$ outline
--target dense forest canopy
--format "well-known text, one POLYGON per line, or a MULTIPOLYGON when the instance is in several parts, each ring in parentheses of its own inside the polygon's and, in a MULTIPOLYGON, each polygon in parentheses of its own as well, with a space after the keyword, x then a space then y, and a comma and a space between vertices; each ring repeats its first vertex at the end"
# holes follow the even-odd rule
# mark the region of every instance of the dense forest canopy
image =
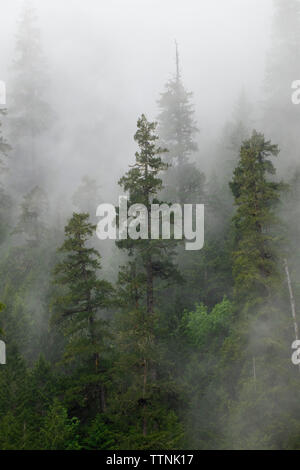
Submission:
POLYGON ((180 0, 161 2, 75 0, 73 10, 57 1, 38 2, 12 0, 1 6, 8 23, 1 29, 0 79, 6 82, 7 102, 0 110, 0 340, 6 349, 6 364, 0 363, 0 450, 47 450, 300 449, 299 367, 293 363, 291 345, 298 337, 300 298, 300 164, 300 107, 292 103, 292 82, 300 78, 300 0, 242 0, 190 1, 191 10, 180 0), (153 204, 182 209, 185 205, 205 205, 205 243, 201 250, 190 251, 176 234, 175 214, 169 214, 170 238, 152 237, 150 213, 153 204), (147 213, 142 237, 142 218, 135 222, 136 238, 124 237, 114 240, 97 238, 97 207, 104 202, 115 207, 117 226, 122 227, 118 197, 126 194, 128 206, 143 205, 147 213))

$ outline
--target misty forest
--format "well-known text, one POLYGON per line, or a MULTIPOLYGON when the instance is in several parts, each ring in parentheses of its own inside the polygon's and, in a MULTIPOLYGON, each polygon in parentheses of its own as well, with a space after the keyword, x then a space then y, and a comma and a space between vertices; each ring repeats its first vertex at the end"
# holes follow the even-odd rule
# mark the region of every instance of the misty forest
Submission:
POLYGON ((6 364, 0 364, 0 450, 127 450, 300 449, 300 361, 292 361, 292 343, 298 339, 297 318, 300 314, 300 107, 292 101, 292 83, 300 78, 300 0, 168 0, 34 1, 1 0, 0 78, 7 90, 0 111, 0 339, 6 348, 6 364), (121 195, 127 195, 129 204, 205 204, 205 240, 202 250, 185 250, 185 239, 170 238, 100 239, 97 235, 97 206, 110 203, 117 209, 121 195))

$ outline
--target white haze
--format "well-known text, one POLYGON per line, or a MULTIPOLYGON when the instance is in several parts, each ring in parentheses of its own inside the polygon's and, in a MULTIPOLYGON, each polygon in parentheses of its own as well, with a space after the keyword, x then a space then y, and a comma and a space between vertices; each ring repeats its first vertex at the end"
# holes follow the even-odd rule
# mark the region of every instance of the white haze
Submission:
MULTIPOLYGON (((105 195, 117 192, 117 180, 133 159, 135 148, 133 137, 138 116, 143 112, 151 119, 155 119, 157 112, 157 100, 166 82, 174 74, 175 64, 174 39, 179 45, 181 70, 186 89, 193 91, 197 121, 201 132, 198 137, 199 145, 198 166, 205 170, 209 169, 211 143, 215 141, 224 124, 230 118, 236 99, 243 87, 249 98, 258 108, 261 99, 265 57, 270 41, 270 24, 272 16, 272 0, 95 0, 45 0, 33 2, 38 14, 38 24, 41 30, 43 51, 48 64, 50 81, 47 99, 57 114, 56 125, 51 138, 45 142, 45 151, 53 169, 49 174, 48 188, 52 191, 68 187, 71 193, 78 184, 83 174, 91 174, 100 180, 105 195)), ((0 78, 6 80, 9 86, 11 61, 17 24, 23 2, 18 0, 1 0, 0 55, 0 78)))

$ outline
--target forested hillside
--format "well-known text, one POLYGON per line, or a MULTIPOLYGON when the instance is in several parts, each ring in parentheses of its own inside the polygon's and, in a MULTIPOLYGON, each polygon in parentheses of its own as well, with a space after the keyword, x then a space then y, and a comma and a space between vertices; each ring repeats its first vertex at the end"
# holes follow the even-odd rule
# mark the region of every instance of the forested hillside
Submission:
MULTIPOLYGON (((82 111, 82 128, 60 120, 49 86, 51 76, 36 9, 25 2, 16 28, 15 47, 11 52, 6 105, 0 111, 0 337, 6 344, 7 364, 0 364, 0 450, 265 449, 300 449, 300 368, 292 363, 292 344, 296 337, 293 307, 298 320, 300 313, 300 163, 300 108, 292 103, 292 81, 299 79, 300 7, 299 0, 275 0, 260 99, 254 100, 240 84, 230 118, 203 145, 206 121, 199 122, 195 96, 186 84, 180 43, 170 46, 174 69, 153 102, 154 116, 139 97, 140 111, 133 134, 125 137, 132 142, 133 154, 122 155, 122 164, 105 190, 108 171, 97 148, 106 153, 105 138, 114 144, 123 138, 107 103, 98 111, 113 123, 89 122, 87 109, 82 111), (205 204, 205 242, 202 250, 186 251, 183 239, 140 239, 98 240, 96 207, 103 202, 118 205, 117 196, 127 194, 129 205, 142 204, 150 210, 151 203, 205 204), (58 145, 64 132, 73 132, 70 144, 58 145), (80 167, 81 181, 74 184, 72 167, 80 167), (81 163, 72 155, 75 146, 84 157, 81 163), (88 166, 89 158, 96 158, 96 166, 88 166), (68 172, 64 152, 71 158, 68 172)), ((148 57, 149 72, 154 58, 148 57)), ((104 57, 103 68, 110 61, 104 57)))

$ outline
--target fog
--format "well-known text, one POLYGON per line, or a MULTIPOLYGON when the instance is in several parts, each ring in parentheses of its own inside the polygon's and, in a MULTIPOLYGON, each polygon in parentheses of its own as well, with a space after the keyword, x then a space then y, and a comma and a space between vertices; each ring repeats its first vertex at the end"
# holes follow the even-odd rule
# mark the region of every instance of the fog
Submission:
MULTIPOLYGON (((175 74, 175 38, 179 45, 181 72, 186 88, 194 93, 196 117, 200 129, 198 165, 206 171, 210 166, 213 142, 232 113, 235 102, 241 90, 245 89, 249 100, 258 104, 261 98, 265 56, 269 45, 272 5, 270 0, 236 0, 192 1, 184 2, 176 0, 152 1, 71 0, 67 2, 45 0, 35 3, 41 35, 43 52, 47 63, 49 82, 46 98, 56 114, 55 130, 48 157, 54 164, 47 183, 50 188, 59 184, 66 189, 66 178, 73 191, 83 174, 97 173, 105 193, 109 194, 117 179, 124 172, 134 156, 135 146, 133 139, 137 118, 143 112, 152 120, 157 116, 157 101, 166 81, 175 74)), ((1 51, 0 58, 1 78, 6 81, 9 90, 11 74, 10 68, 18 17, 22 7, 22 1, 2 0, 2 10, 6 12, 2 17, 0 36, 1 51)))
MULTIPOLYGON (((52 374, 58 374, 60 385, 52 380, 48 399, 32 405, 17 396, 7 405, 0 396, 0 448, 53 448, 150 449, 199 448, 299 448, 300 418, 298 371, 290 361, 290 345, 295 335, 290 310, 300 305, 299 210, 300 197, 299 138, 300 107, 291 102, 291 83, 300 78, 300 0, 1 0, 0 47, 0 80, 7 84, 6 111, 0 110, 0 332, 7 344, 8 358, 23 358, 27 376, 35 374, 39 356, 45 356, 52 374), (205 248, 190 253, 172 240, 118 240, 99 240, 95 234, 96 210, 99 203, 118 204, 118 196, 128 193, 130 202, 149 203, 156 197, 168 203, 205 204, 205 248), (141 163, 143 147, 157 141, 170 151, 166 153, 155 147, 145 166, 141 163), (65 423, 66 433, 58 445, 50 424, 65 423), (67 437, 78 417, 79 436, 67 437), (29 413, 28 438, 22 408, 29 413), (283 264, 290 270, 289 291, 283 264), (158 139, 150 133, 157 128, 158 139), (149 123, 158 120, 158 128, 149 123)), ((22 371, 11 376, 0 371, 0 386, 23 390, 22 371)), ((33 382, 39 398, 39 382, 33 382)))

